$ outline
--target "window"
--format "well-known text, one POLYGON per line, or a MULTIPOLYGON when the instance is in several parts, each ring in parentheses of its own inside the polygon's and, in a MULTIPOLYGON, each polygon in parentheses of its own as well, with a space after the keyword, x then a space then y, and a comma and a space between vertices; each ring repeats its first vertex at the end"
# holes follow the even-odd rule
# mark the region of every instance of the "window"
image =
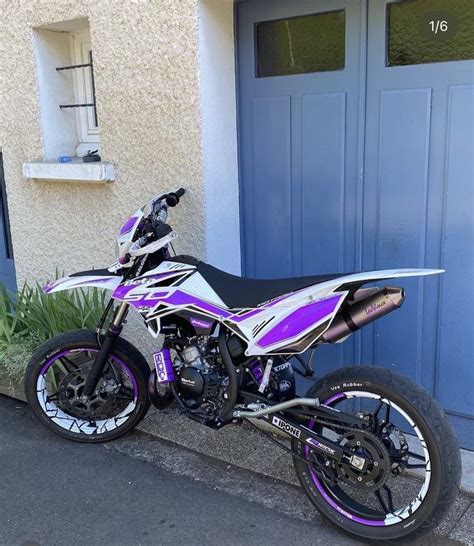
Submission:
POLYGON ((474 0, 413 0, 405 2, 387 4, 387 66, 398 66, 474 59, 474 0))
POLYGON ((88 28, 70 34, 71 55, 72 65, 77 66, 85 65, 80 68, 73 69, 74 92, 75 104, 88 104, 94 106, 77 107, 76 111, 77 129, 79 145, 77 149, 77 155, 83 155, 91 148, 91 144, 99 144, 99 132, 97 114, 95 102, 95 87, 93 69, 93 59, 90 32, 88 28))
POLYGON ((95 89, 93 69, 93 57, 88 19, 83 18, 59 22, 34 29, 33 46, 36 59, 36 69, 43 137, 44 159, 55 160, 60 156, 66 155, 82 157, 90 149, 99 149, 99 131, 95 100, 95 89))
POLYGON ((285 19, 261 22, 255 25, 256 56, 256 77, 282 76, 324 71, 340 70, 344 68, 345 60, 345 14, 344 10, 309 15, 285 19))

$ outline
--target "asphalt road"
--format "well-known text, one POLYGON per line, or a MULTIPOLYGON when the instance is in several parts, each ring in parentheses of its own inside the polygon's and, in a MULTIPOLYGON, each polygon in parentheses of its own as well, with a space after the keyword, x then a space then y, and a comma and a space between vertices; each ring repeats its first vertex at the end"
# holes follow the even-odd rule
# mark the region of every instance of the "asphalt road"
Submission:
MULTIPOLYGON (((65 546, 78 544, 137 545, 141 544, 174 545, 283 545, 296 543, 300 546, 314 544, 332 545, 359 544, 329 525, 316 514, 298 489, 226 466, 139 433, 105 445, 85 445, 64 440, 45 429, 22 403, 0 396, 0 544, 17 545, 65 546)), ((444 539, 439 544, 452 544, 450 540, 444 539)))

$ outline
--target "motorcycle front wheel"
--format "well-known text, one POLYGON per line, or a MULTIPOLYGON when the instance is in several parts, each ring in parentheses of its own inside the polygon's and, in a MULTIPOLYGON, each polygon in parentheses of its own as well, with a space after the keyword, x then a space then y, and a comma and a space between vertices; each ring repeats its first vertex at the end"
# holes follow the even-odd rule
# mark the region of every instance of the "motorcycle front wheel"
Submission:
POLYGON ((115 439, 134 428, 144 417, 149 407, 147 384, 150 371, 145 359, 137 349, 127 341, 121 338, 117 339, 93 395, 86 399, 82 398, 82 392, 96 356, 99 350, 96 333, 92 330, 81 329, 64 333, 49 340, 38 348, 32 357, 27 367, 24 380, 26 398, 31 409, 42 423, 52 431, 71 440, 88 443, 102 442, 115 439))
POLYGON ((434 529, 440 522, 457 496, 461 475, 460 451, 452 428, 439 404, 425 391, 410 380, 388 370, 372 366, 358 366, 340 369, 324 377, 312 386, 305 396, 319 399, 321 403, 364 419, 367 424, 361 431, 356 428, 343 430, 309 420, 306 425, 351 450, 356 455, 373 461, 362 473, 351 466, 330 461, 320 452, 293 440, 295 470, 304 490, 316 508, 332 522, 347 532, 360 538, 375 540, 415 539, 434 529))

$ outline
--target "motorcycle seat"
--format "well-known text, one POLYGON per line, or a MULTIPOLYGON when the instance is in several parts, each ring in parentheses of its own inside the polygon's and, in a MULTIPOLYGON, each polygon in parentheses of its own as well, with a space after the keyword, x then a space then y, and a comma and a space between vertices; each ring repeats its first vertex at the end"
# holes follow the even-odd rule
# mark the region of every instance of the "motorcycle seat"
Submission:
POLYGON ((251 308, 256 307, 260 304, 288 293, 296 291, 313 285, 345 276, 347 274, 332 274, 276 279, 259 279, 247 278, 234 275, 228 273, 203 262, 197 262, 197 269, 198 271, 229 308, 251 308))

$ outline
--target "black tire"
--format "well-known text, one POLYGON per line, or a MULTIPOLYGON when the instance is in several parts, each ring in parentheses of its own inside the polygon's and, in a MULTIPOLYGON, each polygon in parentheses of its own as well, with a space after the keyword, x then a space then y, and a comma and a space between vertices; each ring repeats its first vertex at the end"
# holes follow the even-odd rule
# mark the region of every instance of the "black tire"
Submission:
POLYGON ((83 329, 63 333, 49 340, 38 348, 31 358, 26 370, 24 382, 25 394, 29 405, 34 413, 43 424, 57 434, 71 440, 86 443, 95 443, 109 441, 117 438, 130 431, 143 419, 147 412, 150 404, 148 397, 147 386, 150 370, 146 361, 141 353, 129 342, 121 338, 117 339, 112 351, 111 356, 122 362, 133 376, 137 392, 133 410, 123 418, 124 422, 119 424, 112 430, 103 431, 99 430, 93 433, 73 432, 57 424, 46 413, 41 406, 37 389, 38 381, 43 365, 63 351, 80 348, 97 350, 98 346, 95 331, 83 329))
MULTIPOLYGON (((418 508, 409 516, 401 522, 379 527, 362 524, 342 514, 328 503, 315 485, 307 462, 298 457, 294 457, 294 466, 301 485, 315 507, 334 524, 353 535, 375 541, 393 541, 397 539, 413 540, 436 528, 448 511, 459 491, 461 475, 461 461, 458 443, 453 430, 444 412, 437 402, 423 389, 408 379, 383 368, 371 366, 358 366, 340 369, 323 377, 309 389, 305 396, 319 399, 322 403, 340 393, 354 390, 375 393, 387 398, 396 404, 408 414, 418 427, 426 443, 430 455, 431 467, 431 476, 427 492, 418 508)), ((297 440, 293 440, 293 448, 302 458, 305 454, 303 446, 297 440)))

